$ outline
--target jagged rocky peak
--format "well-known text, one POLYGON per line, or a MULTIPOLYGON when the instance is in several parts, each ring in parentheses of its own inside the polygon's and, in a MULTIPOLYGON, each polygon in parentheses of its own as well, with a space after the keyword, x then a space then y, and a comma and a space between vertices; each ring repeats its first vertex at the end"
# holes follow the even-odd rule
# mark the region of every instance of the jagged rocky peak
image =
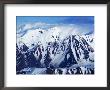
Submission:
MULTIPOLYGON (((18 46, 20 46, 22 47, 19 47, 19 51, 23 52, 27 52, 29 53, 33 51, 32 55, 35 57, 36 61, 40 60, 38 61, 42 63, 40 64, 45 64, 47 59, 47 61, 49 60, 51 64, 54 64, 58 67, 66 67, 70 65, 70 66, 76 64, 80 62, 78 61, 88 61, 86 60, 95 61, 90 58, 90 54, 94 52, 94 49, 92 47, 83 36, 75 35, 69 35, 69 36, 65 38, 62 40, 58 39, 60 40, 56 40, 53 42, 49 41, 51 42, 46 42, 45 46, 43 46, 42 42, 38 42, 37 44, 32 43, 31 46, 31 48, 27 46, 25 45, 27 44, 22 43, 22 45, 18 45, 17 46, 18 49, 18 46), (66 64, 65 66, 60 65, 63 63, 63 65, 64 65, 64 61, 67 65, 66 64)), ((25 56, 26 58, 26 55, 25 56)))

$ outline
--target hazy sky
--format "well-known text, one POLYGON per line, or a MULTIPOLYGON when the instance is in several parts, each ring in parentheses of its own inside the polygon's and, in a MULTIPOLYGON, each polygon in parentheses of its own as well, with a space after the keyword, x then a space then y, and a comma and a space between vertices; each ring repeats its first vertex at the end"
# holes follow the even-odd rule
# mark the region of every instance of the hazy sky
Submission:
POLYGON ((16 17, 17 25, 21 24, 32 23, 41 22, 41 23, 56 24, 60 23, 67 24, 94 24, 94 16, 18 16, 16 17))

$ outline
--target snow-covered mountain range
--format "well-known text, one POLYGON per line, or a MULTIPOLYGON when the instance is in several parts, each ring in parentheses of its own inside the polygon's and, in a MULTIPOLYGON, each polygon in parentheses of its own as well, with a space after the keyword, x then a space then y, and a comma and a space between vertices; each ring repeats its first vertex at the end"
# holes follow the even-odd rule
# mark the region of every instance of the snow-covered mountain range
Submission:
MULTIPOLYGON (((17 71, 20 71, 24 69, 30 68, 47 68, 51 67, 56 69, 59 68, 67 68, 71 69, 79 67, 80 68, 89 68, 90 70, 94 70, 94 33, 92 32, 86 32, 86 30, 78 30, 80 29, 78 28, 83 29, 72 24, 68 25, 47 25, 39 23, 39 24, 37 23, 32 26, 28 25, 22 25, 22 26, 18 28, 17 33, 16 52, 16 58, 17 62, 16 63, 17 71)), ((46 71, 44 69, 42 70, 46 71)))

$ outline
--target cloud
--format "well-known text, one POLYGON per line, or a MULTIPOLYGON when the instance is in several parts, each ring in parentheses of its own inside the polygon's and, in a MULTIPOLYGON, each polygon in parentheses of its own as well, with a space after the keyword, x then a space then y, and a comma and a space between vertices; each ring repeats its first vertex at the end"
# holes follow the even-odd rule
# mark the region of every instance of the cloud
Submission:
POLYGON ((81 25, 77 24, 49 24, 38 22, 40 23, 32 23, 24 24, 20 26, 19 27, 17 31, 17 36, 21 37, 26 34, 29 30, 50 30, 56 27, 61 29, 61 32, 68 32, 68 30, 71 30, 71 32, 74 31, 77 33, 84 34, 91 33, 89 32, 94 32, 94 25, 92 24, 79 24, 81 25))

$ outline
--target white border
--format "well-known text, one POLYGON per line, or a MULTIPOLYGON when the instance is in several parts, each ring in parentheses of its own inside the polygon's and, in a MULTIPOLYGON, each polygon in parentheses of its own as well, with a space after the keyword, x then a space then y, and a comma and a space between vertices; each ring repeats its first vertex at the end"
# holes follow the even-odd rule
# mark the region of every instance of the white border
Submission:
POLYGON ((62 87, 100 87, 106 87, 107 85, 107 42, 107 5, 64 5, 14 5, 16 4, 12 5, 11 4, 5 6, 5 42, 6 53, 5 66, 5 87, 62 87), (60 76, 56 75, 16 75, 16 32, 16 16, 95 16, 95 75, 64 75, 60 76))

